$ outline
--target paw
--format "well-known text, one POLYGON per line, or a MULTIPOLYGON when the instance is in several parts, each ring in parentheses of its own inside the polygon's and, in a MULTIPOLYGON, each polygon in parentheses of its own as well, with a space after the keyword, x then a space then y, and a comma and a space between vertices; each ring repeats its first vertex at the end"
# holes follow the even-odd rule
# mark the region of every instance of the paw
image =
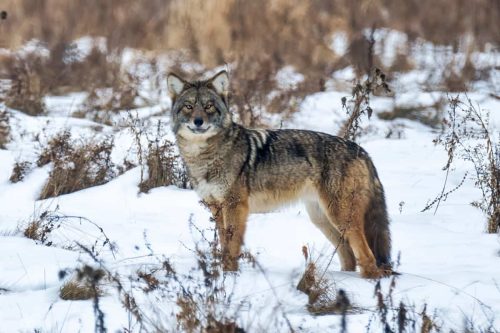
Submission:
POLYGON ((235 272, 239 270, 238 260, 234 258, 224 258, 223 263, 223 271, 226 272, 235 272))
POLYGON ((375 266, 374 267, 370 267, 367 269, 361 269, 361 276, 366 279, 378 279, 386 277, 393 275, 393 273, 392 269, 384 268, 379 268, 375 266))

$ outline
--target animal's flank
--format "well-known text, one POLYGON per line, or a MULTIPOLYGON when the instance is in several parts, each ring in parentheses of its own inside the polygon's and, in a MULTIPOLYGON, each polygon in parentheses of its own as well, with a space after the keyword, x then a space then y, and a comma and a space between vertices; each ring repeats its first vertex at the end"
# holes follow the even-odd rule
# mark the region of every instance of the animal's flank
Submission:
POLYGON ((365 150, 355 143, 323 133, 303 130, 280 130, 250 129, 234 123, 227 102, 228 76, 222 71, 209 80, 189 82, 175 76, 169 79, 169 86, 175 98, 172 106, 172 127, 176 135, 180 152, 186 164, 194 188, 202 199, 213 207, 220 207, 221 213, 216 216, 217 227, 224 253, 225 269, 236 270, 248 214, 267 211, 298 200, 305 200, 311 219, 332 243, 338 245, 343 270, 354 270, 356 261, 364 277, 380 277, 390 272, 390 234, 383 189, 371 160, 365 150))

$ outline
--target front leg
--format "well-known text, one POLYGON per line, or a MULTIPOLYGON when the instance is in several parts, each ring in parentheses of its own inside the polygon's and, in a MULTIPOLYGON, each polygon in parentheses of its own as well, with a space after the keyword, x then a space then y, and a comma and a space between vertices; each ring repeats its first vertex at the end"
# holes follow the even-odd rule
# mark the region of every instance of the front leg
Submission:
POLYGON ((219 243, 221 247, 221 249, 224 249, 225 245, 224 224, 223 220, 223 216, 222 205, 218 204, 213 204, 209 205, 212 215, 216 225, 217 236, 219 240, 219 243))
POLYGON ((223 204, 222 212, 224 227, 224 242, 222 243, 223 255, 223 267, 224 271, 238 271, 238 262, 241 252, 241 247, 243 242, 247 219, 249 212, 248 199, 239 197, 240 198, 229 200, 223 204))

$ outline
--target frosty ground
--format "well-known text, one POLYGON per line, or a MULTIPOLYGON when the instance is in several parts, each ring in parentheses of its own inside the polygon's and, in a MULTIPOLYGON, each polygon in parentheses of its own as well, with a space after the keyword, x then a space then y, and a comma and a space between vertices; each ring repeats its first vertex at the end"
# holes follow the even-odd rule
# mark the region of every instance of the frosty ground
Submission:
MULTIPOLYGON (((16 161, 34 159, 40 145, 33 136, 42 133, 42 142, 64 129, 70 129, 74 136, 87 138, 112 135, 115 141, 112 159, 118 163, 135 152, 133 138, 128 129, 118 126, 108 126, 70 117, 73 108, 81 102, 82 96, 74 94, 61 97, 45 97, 49 112, 46 116, 31 117, 9 108, 13 137, 6 150, 0 150, 0 272, 0 332, 79 332, 92 332, 95 325, 95 315, 92 301, 66 301, 59 298, 59 290, 75 269, 87 264, 98 265, 95 260, 75 244, 91 246, 97 242, 100 264, 124 277, 142 268, 157 265, 167 258, 179 272, 188 272, 197 265, 193 250, 203 237, 211 238, 214 226, 209 213, 200 203, 194 191, 180 189, 173 186, 152 189, 148 194, 138 192, 141 169, 137 166, 105 184, 47 200, 36 200, 52 166, 36 167, 20 183, 10 184, 9 177, 16 161), (52 247, 23 237, 21 228, 45 211, 55 211, 70 218, 51 235, 52 247), (103 244, 103 234, 95 225, 99 226, 114 245, 114 250, 103 244), (70 272, 61 279, 60 271, 70 272)), ((452 329, 459 331, 473 322, 474 327, 500 329, 500 244, 498 234, 485 234, 485 215, 469 204, 482 196, 470 178, 435 209, 422 212, 423 208, 441 192, 445 175, 442 169, 448 157, 442 147, 433 143, 439 131, 410 120, 382 121, 375 115, 394 107, 432 105, 443 93, 409 89, 409 82, 418 81, 422 74, 416 70, 394 80, 395 97, 374 97, 371 104, 375 114, 370 120, 364 119, 365 133, 359 141, 373 159, 385 189, 391 223, 393 258, 399 262, 396 269, 400 273, 391 295, 394 308, 403 302, 409 307, 409 316, 420 326, 423 309, 445 331, 452 329), (397 129, 399 134, 386 138, 389 129, 397 129)), ((301 247, 308 246, 312 255, 324 268, 331 258, 333 249, 309 220, 304 206, 299 203, 276 212, 251 215, 245 238, 245 248, 257 258, 258 266, 243 262, 239 273, 226 276, 225 281, 232 294, 231 303, 225 311, 250 332, 275 330, 289 331, 289 324, 295 331, 314 332, 335 331, 340 329, 341 315, 312 316, 306 309, 307 296, 295 289, 305 265, 301 247)), ((345 290, 354 307, 347 317, 348 332, 379 331, 381 324, 376 314, 375 281, 362 279, 357 272, 341 272, 338 259, 335 255, 325 274, 336 288, 345 290)), ((311 129, 336 135, 345 116, 340 99, 350 94, 349 90, 333 85, 328 91, 308 96, 302 103, 298 112, 282 122, 269 116, 269 124, 276 127, 311 129)), ((110 286, 99 300, 108 332, 139 329, 121 303, 116 290, 110 286)), ((175 320, 176 305, 169 297, 158 298, 144 294, 136 295, 143 312, 170 331, 177 331, 175 320)), ((473 101, 491 112, 490 130, 497 134, 500 127, 500 102, 480 86, 468 95, 473 101)), ((154 124, 158 119, 168 125, 168 97, 160 104, 135 110, 136 114, 154 124)), ((448 190, 460 184, 466 171, 472 171, 472 165, 458 161, 447 181, 448 190)), ((335 82, 349 82, 350 71, 346 70, 334 77, 335 82)), ((391 278, 380 280, 384 296, 389 293, 391 278)), ((116 115, 116 124, 125 119, 125 115, 116 115)), ((388 319, 396 314, 390 309, 388 319)), ((164 136, 174 139, 168 131, 164 136)))

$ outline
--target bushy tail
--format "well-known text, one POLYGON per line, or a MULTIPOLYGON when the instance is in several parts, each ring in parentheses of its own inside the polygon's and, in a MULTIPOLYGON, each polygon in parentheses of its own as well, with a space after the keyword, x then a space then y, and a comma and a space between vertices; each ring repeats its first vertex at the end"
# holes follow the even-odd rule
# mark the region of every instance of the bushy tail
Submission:
POLYGON ((378 266, 387 269, 391 269, 391 239, 389 227, 389 222, 386 205, 384 191, 372 162, 368 160, 368 165, 370 166, 373 186, 373 195, 370 201, 365 217, 365 231, 368 244, 374 255, 378 266))

